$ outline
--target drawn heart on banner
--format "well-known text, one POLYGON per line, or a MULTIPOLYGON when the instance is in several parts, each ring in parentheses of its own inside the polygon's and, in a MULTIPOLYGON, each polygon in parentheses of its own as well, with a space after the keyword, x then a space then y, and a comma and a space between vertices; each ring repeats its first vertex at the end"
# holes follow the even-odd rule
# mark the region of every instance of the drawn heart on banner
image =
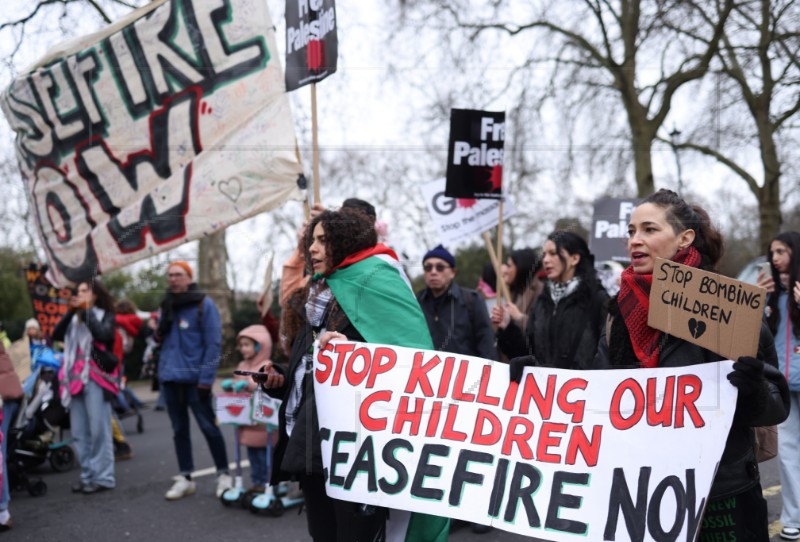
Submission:
POLYGON ((220 181, 218 187, 220 192, 233 202, 236 203, 242 191, 241 182, 236 178, 232 178, 228 180, 220 181))
POLYGON ((268 418, 269 417, 273 415, 274 411, 274 409, 267 406, 262 406, 262 412, 263 416, 268 418))
POLYGON ((241 414, 245 407, 242 405, 226 405, 225 407, 226 409, 232 416, 237 417, 241 414))
POLYGON ((695 318, 691 318, 688 323, 689 330, 693 338, 697 339, 705 333, 706 329, 706 322, 697 320, 695 318))

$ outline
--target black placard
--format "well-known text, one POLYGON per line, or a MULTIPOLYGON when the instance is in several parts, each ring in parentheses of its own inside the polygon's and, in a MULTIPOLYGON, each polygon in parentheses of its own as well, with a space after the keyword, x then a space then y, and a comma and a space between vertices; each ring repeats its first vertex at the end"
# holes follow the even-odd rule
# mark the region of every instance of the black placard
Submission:
POLYGON ((335 72, 337 67, 338 46, 334 0, 286 0, 286 58, 285 79, 287 91, 294 90, 308 84, 320 81, 335 72))
POLYGON ((452 109, 451 114, 445 196, 456 198, 502 199, 502 178, 505 132, 505 112, 493 112, 476 110, 452 109))
POLYGON ((31 263, 25 271, 27 285, 32 304, 35 319, 39 322, 44 338, 49 339, 52 335, 54 327, 69 310, 69 301, 73 294, 71 288, 60 288, 53 286, 45 276, 46 267, 31 263))

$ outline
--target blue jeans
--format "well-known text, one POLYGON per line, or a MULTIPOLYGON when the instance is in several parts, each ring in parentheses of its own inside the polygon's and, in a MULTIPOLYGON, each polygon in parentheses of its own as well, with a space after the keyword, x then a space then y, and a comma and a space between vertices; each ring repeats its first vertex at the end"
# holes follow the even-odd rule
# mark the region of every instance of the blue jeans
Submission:
POLYGON ((783 505, 780 520, 784 527, 800 528, 800 454, 798 450, 798 441, 800 441, 800 392, 790 392, 790 399, 791 404, 788 418, 782 423, 778 425, 778 455, 780 467, 782 503, 783 505))
POLYGON ((4 469, 7 462, 7 442, 8 430, 13 419, 19 407, 19 401, 8 401, 3 404, 2 432, 2 454, 3 462, 2 485, 2 497, 0 497, 0 512, 8 510, 9 503, 10 502, 8 472, 4 469))
POLYGON ((75 440, 75 445, 81 469, 80 479, 85 484, 93 483, 109 488, 115 488, 115 478, 112 427, 112 410, 110 402, 105 400, 103 389, 90 378, 81 394, 72 397, 70 411, 71 434, 75 440))
POLYGON ((216 417, 213 409, 211 394, 205 401, 201 398, 196 384, 187 384, 171 382, 161 382, 161 388, 172 425, 174 444, 181 475, 190 475, 194 470, 190 432, 189 408, 193 412, 195 419, 206 440, 218 472, 228 472, 227 452, 223 435, 216 423, 216 417))
POLYGON ((266 487, 268 478, 267 467, 267 447, 247 447, 247 451, 250 464, 250 472, 252 485, 266 487))

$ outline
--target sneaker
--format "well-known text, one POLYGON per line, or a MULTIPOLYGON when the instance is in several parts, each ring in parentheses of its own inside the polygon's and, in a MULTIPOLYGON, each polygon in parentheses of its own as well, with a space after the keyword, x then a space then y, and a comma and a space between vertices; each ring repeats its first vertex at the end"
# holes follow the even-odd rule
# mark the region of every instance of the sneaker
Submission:
POLYGON ((188 479, 183 476, 179 476, 165 495, 166 500, 177 500, 189 495, 194 494, 196 490, 196 483, 193 481, 188 479))
POLYGON ((0 532, 4 532, 9 530, 13 527, 13 523, 11 517, 9 516, 5 522, 1 523, 0 524, 0 532))
POLYGON ((796 540, 800 539, 800 529, 795 527, 784 527, 780 532, 780 538, 787 540, 796 540))
POLYGON ((222 473, 217 476, 216 497, 220 498, 225 491, 233 487, 232 482, 232 477, 226 473, 222 473))

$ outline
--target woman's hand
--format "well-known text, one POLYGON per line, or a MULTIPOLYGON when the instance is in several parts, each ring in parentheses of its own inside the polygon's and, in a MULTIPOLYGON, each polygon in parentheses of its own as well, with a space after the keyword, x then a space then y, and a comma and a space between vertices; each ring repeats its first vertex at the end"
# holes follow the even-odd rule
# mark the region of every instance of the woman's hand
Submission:
POLYGON ((343 333, 335 331, 327 331, 321 335, 319 339, 320 349, 324 349, 331 340, 348 340, 346 336, 343 333))
POLYGON ((495 305, 492 310, 491 321, 492 319, 492 324, 496 326, 500 329, 505 329, 509 324, 511 320, 511 316, 510 311, 506 309, 506 307, 499 305, 495 305))
POLYGON ((259 373, 251 375, 251 379, 257 384, 262 386, 263 388, 268 389, 277 388, 283 386, 284 382, 284 375, 276 370, 270 361, 263 366, 259 368, 259 373))
POLYGON ((524 315, 517 306, 513 303, 510 302, 505 305, 506 309, 510 315, 511 320, 518 322, 524 315))
POLYGON ((773 293, 775 290, 775 285, 772 277, 770 273, 765 273, 764 271, 760 271, 758 276, 756 285, 767 290, 767 293, 773 293))

